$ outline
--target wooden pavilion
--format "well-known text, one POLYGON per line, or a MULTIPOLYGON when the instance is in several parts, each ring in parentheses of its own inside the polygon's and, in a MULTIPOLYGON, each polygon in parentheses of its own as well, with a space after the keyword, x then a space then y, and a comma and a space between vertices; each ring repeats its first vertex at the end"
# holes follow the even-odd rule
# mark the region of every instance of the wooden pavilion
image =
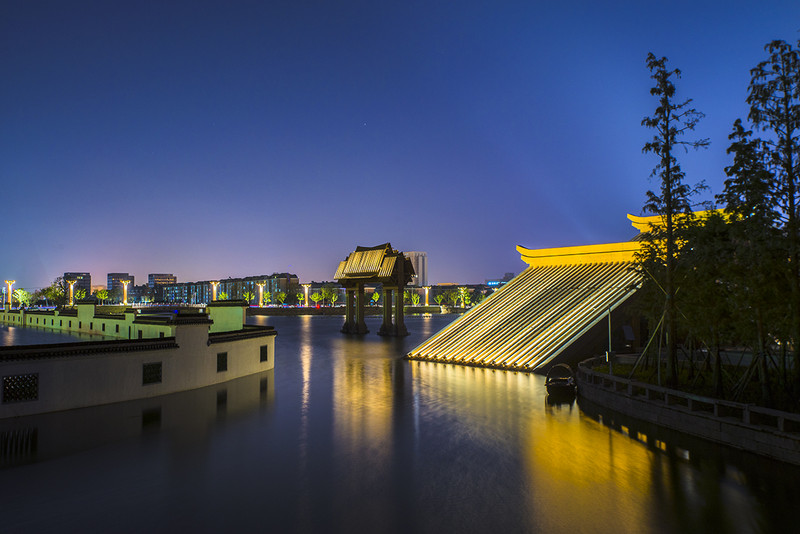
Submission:
POLYGON ((373 247, 358 247, 340 263, 334 278, 346 289, 346 319, 342 329, 343 334, 364 334, 368 332, 364 319, 365 293, 364 288, 365 284, 381 284, 383 292, 383 322, 378 334, 385 336, 404 336, 409 334, 404 323, 404 289, 415 273, 411 261, 402 253, 392 248, 390 242, 373 247), (391 314, 394 305, 394 322, 391 314))

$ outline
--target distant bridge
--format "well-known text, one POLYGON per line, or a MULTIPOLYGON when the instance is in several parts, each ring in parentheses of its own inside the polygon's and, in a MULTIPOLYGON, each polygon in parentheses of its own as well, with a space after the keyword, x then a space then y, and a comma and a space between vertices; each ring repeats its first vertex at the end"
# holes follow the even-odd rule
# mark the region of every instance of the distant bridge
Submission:
MULTIPOLYGON (((634 253, 640 249, 640 242, 635 238, 630 242, 533 250, 518 246, 517 250, 528 267, 510 282, 467 313, 409 353, 408 359, 526 371, 542 371, 561 361, 573 363, 592 356, 591 351, 601 345, 597 342, 610 335, 606 322, 614 321, 619 327, 622 314, 614 312, 630 300, 639 285, 638 275, 631 269, 634 253)), ((627 215, 640 232, 661 221, 660 216, 642 217, 627 215)), ((628 337, 636 337, 635 327, 626 324, 628 337)))

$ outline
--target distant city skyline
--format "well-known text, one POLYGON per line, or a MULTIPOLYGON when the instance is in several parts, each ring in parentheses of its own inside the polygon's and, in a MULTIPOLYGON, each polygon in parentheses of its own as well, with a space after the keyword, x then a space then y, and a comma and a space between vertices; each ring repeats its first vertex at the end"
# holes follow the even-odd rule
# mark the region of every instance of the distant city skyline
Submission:
POLYGON ((711 187, 704 200, 722 191, 728 134, 735 119, 747 117, 746 97, 750 69, 765 58, 764 45, 775 38, 797 43, 800 4, 794 0, 755 2, 527 2, 277 3, 190 1, 120 3, 78 0, 74 2, 8 0, 0 20, 0 66, 5 84, 0 84, 0 178, 3 184, 4 228, 0 275, 25 288, 45 287, 64 272, 90 272, 98 281, 108 273, 129 272, 142 282, 149 272, 174 273, 181 281, 290 271, 304 280, 330 280, 349 250, 389 242, 400 251, 426 251, 430 262, 429 282, 477 283, 525 267, 514 247, 537 248, 623 241, 636 235, 625 215, 641 213, 655 158, 640 151, 653 134, 639 124, 656 106, 645 61, 648 52, 669 58, 668 67, 681 69, 676 98, 689 98, 705 116, 692 138, 710 138, 709 150, 677 155, 690 185, 703 180, 711 187))

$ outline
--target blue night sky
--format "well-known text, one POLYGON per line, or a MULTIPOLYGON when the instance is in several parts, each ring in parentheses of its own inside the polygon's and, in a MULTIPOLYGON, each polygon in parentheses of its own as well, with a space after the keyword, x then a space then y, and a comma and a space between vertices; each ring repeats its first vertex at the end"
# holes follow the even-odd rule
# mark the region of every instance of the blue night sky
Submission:
POLYGON ((722 190, 728 134, 736 117, 745 117, 749 69, 765 57, 763 46, 773 38, 796 42, 800 34, 800 1, 649 2, 497 2, 163 1, 109 2, 4 0, 0 6, 0 170, 4 199, 0 278, 16 278, 18 287, 37 288, 67 271, 91 271, 95 285, 105 283, 106 272, 131 272, 141 284, 150 272, 173 272, 182 282, 289 271, 306 281, 331 279, 338 262, 357 246, 391 242, 396 249, 427 251, 431 282, 473 283, 524 269, 514 246, 534 248, 621 241, 634 235, 625 214, 640 214, 655 158, 640 151, 651 134, 639 122, 655 109, 645 58, 649 50, 683 71, 677 96, 690 97, 705 116, 694 137, 711 138, 709 150, 678 156, 690 184, 705 179, 714 195, 722 190))

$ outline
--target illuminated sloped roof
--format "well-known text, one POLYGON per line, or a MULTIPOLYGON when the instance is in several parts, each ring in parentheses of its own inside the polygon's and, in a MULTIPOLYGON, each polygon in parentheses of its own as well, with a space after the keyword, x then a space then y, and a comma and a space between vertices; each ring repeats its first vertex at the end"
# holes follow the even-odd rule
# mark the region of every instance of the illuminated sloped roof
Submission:
POLYGON ((633 293, 629 289, 638 276, 630 271, 627 263, 598 263, 535 267, 531 266, 474 309, 457 320, 411 352, 408 357, 415 359, 533 371, 552 362, 561 352, 604 318, 609 308, 615 309, 633 293))
MULTIPOLYGON (((613 311, 633 295, 639 276, 630 268, 635 253, 641 246, 641 241, 635 238, 625 242, 571 247, 539 249, 516 248, 529 267, 478 306, 411 351, 407 357, 413 359, 531 371, 550 365, 567 349, 607 316, 609 309, 613 311)), ((660 216, 640 217, 628 215, 633 226, 641 231, 661 221, 660 216)))
POLYGON ((393 249, 389 243, 371 247, 357 247, 355 251, 350 253, 345 260, 340 262, 334 277, 339 283, 362 283, 366 281, 382 283, 400 283, 405 284, 409 282, 414 273, 412 264, 404 257, 403 253, 393 249), (402 258, 402 273, 398 270, 401 265, 397 258, 402 258))

